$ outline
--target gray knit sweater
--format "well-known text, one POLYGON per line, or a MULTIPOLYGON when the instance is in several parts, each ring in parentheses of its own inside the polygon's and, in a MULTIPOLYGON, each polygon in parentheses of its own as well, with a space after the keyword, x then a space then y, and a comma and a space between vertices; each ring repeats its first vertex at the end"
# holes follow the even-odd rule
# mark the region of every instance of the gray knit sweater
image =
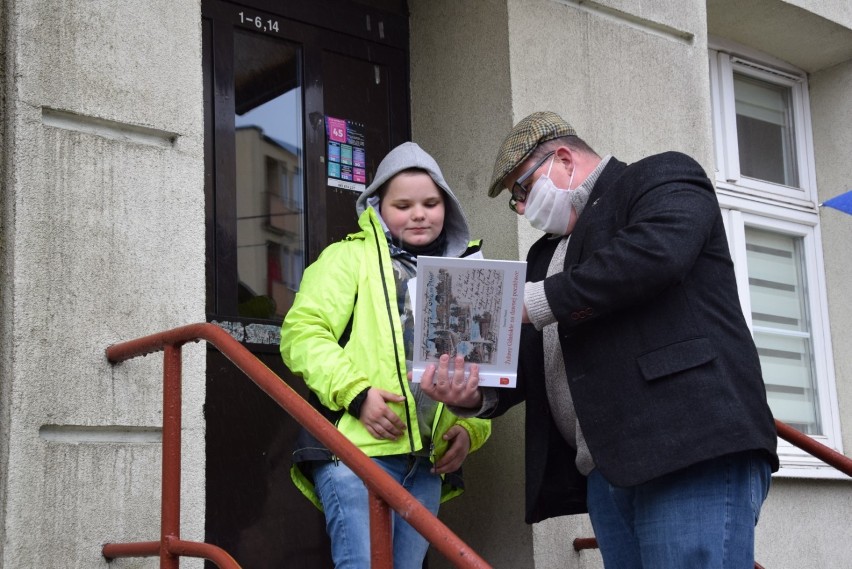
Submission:
MULTIPOLYGON (((543 340, 545 379, 549 403, 554 421, 559 431, 568 443, 577 450, 576 465, 581 474, 588 475, 595 466, 577 419, 567 379, 563 357, 558 334, 558 324, 545 296, 543 280, 535 283, 527 283, 525 287, 525 304, 530 320, 537 330, 542 330, 543 340)), ((570 235, 553 237, 561 239, 550 262, 547 273, 548 277, 562 271, 570 235)), ((590 192, 611 157, 607 155, 576 190, 590 192)), ((577 211, 578 217, 583 211, 577 211)))

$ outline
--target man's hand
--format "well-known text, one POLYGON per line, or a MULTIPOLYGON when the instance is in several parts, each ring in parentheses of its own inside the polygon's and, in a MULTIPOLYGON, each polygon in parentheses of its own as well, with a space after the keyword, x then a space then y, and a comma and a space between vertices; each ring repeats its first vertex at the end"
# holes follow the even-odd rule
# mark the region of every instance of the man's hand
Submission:
POLYGON ((469 453, 471 444, 469 434, 465 428, 459 425, 453 425, 443 436, 444 440, 449 441, 449 445, 447 450, 443 456, 436 462, 432 470, 435 474, 445 474, 459 469, 469 453))
POLYGON ((463 356, 455 356, 453 373, 449 372, 449 356, 445 354, 440 357, 437 367, 433 364, 428 366, 421 379, 421 388, 431 399, 462 408, 478 409, 482 403, 482 395, 479 388, 478 364, 470 364, 469 376, 465 377, 463 356))
POLYGON ((395 440, 402 435, 406 427, 400 417, 387 406, 386 401, 400 402, 406 401, 404 397, 387 391, 375 388, 370 388, 361 408, 360 421, 374 438, 381 439, 395 440))

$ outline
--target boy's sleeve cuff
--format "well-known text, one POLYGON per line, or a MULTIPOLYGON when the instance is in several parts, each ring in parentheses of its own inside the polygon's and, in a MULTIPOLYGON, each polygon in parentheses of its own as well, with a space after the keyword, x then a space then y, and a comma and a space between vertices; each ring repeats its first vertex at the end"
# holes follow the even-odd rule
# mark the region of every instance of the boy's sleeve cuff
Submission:
POLYGON ((363 404, 366 399, 370 387, 367 387, 360 392, 352 401, 347 408, 348 413, 355 417, 360 420, 361 408, 363 404))

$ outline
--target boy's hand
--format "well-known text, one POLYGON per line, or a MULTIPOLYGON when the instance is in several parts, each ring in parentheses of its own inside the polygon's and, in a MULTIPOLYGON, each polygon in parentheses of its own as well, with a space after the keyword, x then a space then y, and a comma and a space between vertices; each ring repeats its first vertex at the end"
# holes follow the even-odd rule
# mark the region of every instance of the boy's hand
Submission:
POLYGON ((443 436, 444 440, 449 441, 449 445, 447 450, 443 456, 436 462, 432 470, 435 474, 442 474, 455 471, 459 469, 469 453, 471 444, 469 434, 465 428, 459 425, 453 425, 443 436))
POLYGON ((401 436, 405 430, 405 424, 399 416, 387 406, 386 402, 390 401, 400 403, 404 401, 405 397, 387 391, 375 388, 370 388, 361 408, 360 421, 374 438, 379 439, 395 440, 401 436))

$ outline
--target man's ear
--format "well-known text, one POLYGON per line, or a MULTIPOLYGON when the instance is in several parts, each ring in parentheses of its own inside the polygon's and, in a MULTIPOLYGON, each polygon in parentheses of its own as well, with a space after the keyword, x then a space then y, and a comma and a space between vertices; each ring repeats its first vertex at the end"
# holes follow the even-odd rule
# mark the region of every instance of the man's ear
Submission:
POLYGON ((576 156, 574 152, 570 148, 566 146, 559 146, 555 151, 556 160, 562 161, 566 166, 570 166, 574 163, 576 156))
POLYGON ((554 166, 562 165, 561 166, 567 174, 575 170, 576 164, 576 153, 566 146, 559 146, 555 151, 554 157, 555 159, 554 166))

